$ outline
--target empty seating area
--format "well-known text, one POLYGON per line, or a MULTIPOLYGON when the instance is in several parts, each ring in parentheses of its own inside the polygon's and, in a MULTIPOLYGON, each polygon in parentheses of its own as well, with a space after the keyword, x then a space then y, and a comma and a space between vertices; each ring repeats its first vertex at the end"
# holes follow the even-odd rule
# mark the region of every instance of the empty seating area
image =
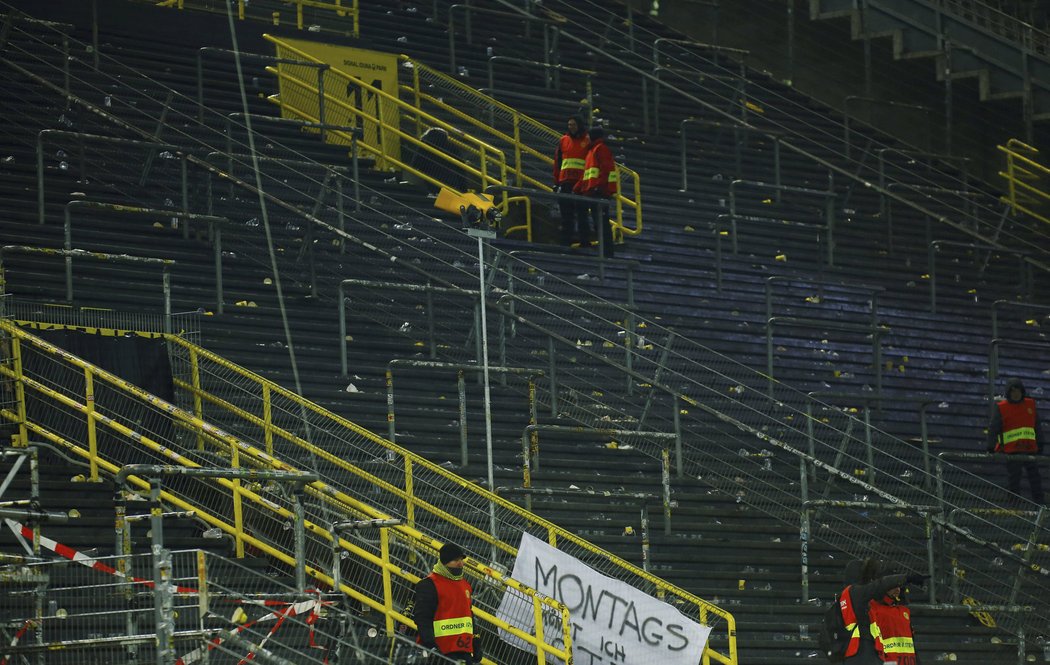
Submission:
MULTIPOLYGON (((203 348, 571 532, 606 552, 734 614, 740 663, 788 663, 820 657, 816 641, 823 603, 839 590, 846 561, 874 554, 934 579, 912 595, 919 652, 924 662, 1003 663, 1044 661, 1048 535, 1042 507, 1006 493, 1003 464, 982 455, 991 402, 1008 376, 1022 377, 1037 402, 1049 394, 1047 229, 1004 208, 994 183, 976 182, 953 164, 863 128, 844 151, 841 116, 779 82, 636 12, 626 33, 625 7, 545 1, 526 19, 520 3, 361 2, 360 38, 346 38, 346 17, 306 8, 301 32, 285 3, 257 1, 251 12, 280 12, 279 25, 227 18, 223 7, 179 9, 129 1, 99 14, 96 41, 86 3, 5 3, 0 142, 0 258, 7 315, 19 321, 57 316, 60 307, 188 316, 203 348), (560 132, 567 116, 580 111, 605 125, 618 161, 639 175, 641 212, 624 213, 642 232, 626 236, 614 259, 503 234, 481 247, 457 217, 434 208, 434 189, 361 149, 356 156, 281 113, 273 46, 263 33, 404 54, 560 132), (39 247, 125 255, 121 263, 31 252, 39 247), (488 342, 490 400, 482 386, 482 331, 488 342), (996 606, 990 627, 963 605, 996 606), (552 58, 566 70, 536 66, 552 58)), ((43 526, 48 537, 100 556, 113 555, 112 512, 111 485, 85 482, 84 469, 47 453, 41 507, 82 513, 68 525, 43 526)), ((207 549, 251 586, 267 574, 292 587, 293 569, 267 561, 188 515, 171 520, 170 547, 207 549)), ((289 445, 275 457, 303 470, 317 464, 326 482, 365 503, 373 490, 343 468, 289 445)), ((262 447, 251 425, 218 403, 194 404, 189 391, 174 400, 179 407, 262 447)), ((469 132, 491 110, 453 95, 446 81, 427 88, 449 105, 436 118, 469 132)), ((361 448, 344 459, 378 478, 373 487, 399 487, 404 471, 361 448)), ((467 543, 473 558, 500 571, 513 568, 513 557, 476 538, 467 543)), ((260 396, 229 387, 217 369, 212 394, 252 414, 260 396)), ((289 409, 278 425, 305 442, 323 438, 316 422, 289 409)), ((328 642, 365 633, 366 611, 324 626, 328 642)), ((507 519, 490 535, 513 545, 524 528, 507 519)), ((285 654, 314 639, 303 625, 290 627, 285 654)), ((399 498, 374 491, 374 505, 405 518, 399 498)), ((480 503, 463 520, 484 532, 490 524, 480 503)), ((420 528, 438 540, 458 536, 420 517, 420 528)), ((528 135, 521 147, 552 155, 544 137, 528 135)), ((402 100, 411 96, 413 68, 401 65, 402 100)), ((134 552, 149 551, 144 524, 133 531, 134 552)), ((275 523, 259 527, 259 538, 290 538, 275 523)), ((727 653, 725 633, 714 632, 711 648, 727 653)), ((542 221, 548 203, 533 199, 538 229, 542 221)), ((308 513, 327 514, 314 495, 308 513)), ((30 491, 21 478, 7 495, 30 491)), ((21 547, 5 534, 5 553, 21 547)), ((547 177, 534 160, 529 175, 547 177)))

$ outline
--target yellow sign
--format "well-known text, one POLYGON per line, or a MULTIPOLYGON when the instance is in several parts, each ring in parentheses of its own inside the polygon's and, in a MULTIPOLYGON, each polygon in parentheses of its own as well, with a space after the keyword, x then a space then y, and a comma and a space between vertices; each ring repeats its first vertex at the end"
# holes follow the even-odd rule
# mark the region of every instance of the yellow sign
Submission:
MULTIPOLYGON (((285 38, 284 42, 308 55, 329 65, 331 69, 320 74, 325 97, 324 114, 326 124, 362 128, 364 143, 382 149, 383 153, 400 160, 400 139, 391 129, 398 127, 400 114, 395 102, 398 95, 398 57, 394 54, 304 40, 285 38)), ((310 85, 295 85, 281 77, 280 94, 286 117, 299 117, 303 115, 320 119, 317 90, 319 73, 317 66, 281 63, 278 69, 310 85)), ((278 45, 278 57, 299 61, 297 55, 278 45)), ((327 133, 327 142, 347 145, 349 140, 327 133)))

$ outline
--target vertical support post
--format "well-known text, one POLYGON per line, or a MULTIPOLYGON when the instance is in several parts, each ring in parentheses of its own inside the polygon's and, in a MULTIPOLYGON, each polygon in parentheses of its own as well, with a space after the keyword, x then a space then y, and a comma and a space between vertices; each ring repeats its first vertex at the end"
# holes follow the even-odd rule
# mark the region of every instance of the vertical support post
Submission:
POLYGON ((169 334, 173 333, 172 316, 171 291, 171 271, 169 263, 165 263, 162 269, 162 282, 164 317, 164 332, 169 334))
POLYGON ((535 377, 530 375, 528 379, 528 386, 530 413, 529 425, 533 427, 530 438, 530 451, 538 450, 538 431, 535 429, 538 425, 537 389, 535 377))
POLYGON ((664 518, 664 533, 668 536, 671 532, 671 501, 670 478, 670 450, 664 447, 661 452, 661 465, 662 495, 664 518))
POLYGON ((98 469, 97 436, 95 421, 95 400, 93 382, 93 372, 88 368, 84 368, 85 384, 85 401, 87 434, 89 450, 89 456, 90 482, 98 482, 98 469))
POLYGON ((318 109, 319 131, 319 138, 322 143, 326 143, 326 120, 325 101, 326 97, 325 93, 324 84, 325 73, 329 66, 321 63, 317 66, 318 109))
MULTIPOLYGON (((415 528, 414 511, 415 507, 414 484, 413 462, 411 457, 406 454, 403 458, 405 478, 406 510, 406 524, 411 528, 415 528)), ((414 547, 411 554, 414 561, 415 553, 414 547)))
MULTIPOLYGON (((201 395, 201 384, 199 362, 199 357, 195 349, 189 348, 189 354, 191 373, 191 384, 193 388, 193 406, 195 418, 199 421, 203 421, 203 401, 201 395)), ((203 431, 201 427, 197 424, 197 451, 204 451, 204 442, 203 431)))
POLYGON ((347 343, 347 333, 346 314, 345 310, 346 306, 343 283, 340 283, 337 290, 337 300, 339 311, 339 351, 341 376, 345 378, 348 376, 348 362, 346 345, 347 343))
MULTIPOLYGON (((73 304, 72 256, 67 255, 65 258, 65 274, 66 288, 65 290, 66 300, 69 304, 73 304)), ((71 244, 71 211, 67 204, 64 213, 64 226, 63 230, 64 236, 64 249, 68 251, 72 249, 71 244)))
POLYGON ((551 405, 550 410, 550 415, 556 418, 558 409, 558 390, 556 374, 555 343, 553 337, 548 337, 548 373, 551 405))
POLYGON ((264 442, 267 454, 272 456, 274 454, 273 441, 272 408, 271 390, 269 384, 263 383, 262 388, 263 410, 264 442))
POLYGON ((392 443, 396 443, 394 404, 394 385, 392 368, 388 367, 385 374, 386 379, 387 399, 388 440, 392 443))
POLYGON ((97 71, 100 63, 99 56, 99 28, 97 0, 92 0, 91 11, 91 18, 92 58, 93 68, 97 71))
MULTIPOLYGON (((197 88, 197 110, 198 108, 197 118, 198 122, 203 124, 204 120, 204 105, 203 101, 204 95, 203 70, 203 54, 202 50, 198 50, 196 58, 197 88)), ((227 136, 229 136, 229 122, 227 122, 227 136)))
POLYGON ((932 604, 936 604, 936 578, 937 580, 935 563, 934 540, 934 529, 931 514, 924 514, 927 555, 927 568, 930 578, 928 584, 928 602, 932 604))
POLYGON ((640 527, 642 543, 642 569, 647 573, 651 572, 651 563, 649 521, 648 507, 645 498, 641 499, 640 516, 640 527))
POLYGON ((301 593, 305 591, 306 586, 305 563, 305 511, 303 503, 304 489, 303 485, 297 484, 292 491, 292 497, 294 520, 293 528, 294 540, 294 549, 296 561, 295 576, 296 590, 301 593))
POLYGON ((161 481, 160 477, 152 477, 150 481, 151 549, 153 559, 154 603, 154 614, 157 643, 156 659, 157 665, 171 665, 174 661, 174 642, 173 603, 171 589, 171 554, 164 546, 163 529, 163 509, 160 503, 161 481))
MULTIPOLYGON (((532 487, 532 475, 533 453, 532 441, 530 437, 529 428, 526 428, 522 435, 521 443, 522 447, 522 456, 523 464, 522 468, 523 476, 523 487, 527 490, 532 487)), ((527 491, 525 494, 526 504, 526 509, 531 512, 532 508, 531 493, 527 491)))
POLYGON ((461 466, 465 468, 468 464, 468 450, 467 417, 465 377, 464 372, 461 368, 457 373, 458 404, 459 412, 460 438, 460 448, 461 466))
MULTIPOLYGON (((37 133, 37 224, 43 224, 46 215, 44 203, 44 138, 37 133)), ((1013 185, 1013 181, 1008 179, 1011 189, 1010 201, 1013 202, 1012 189, 1013 185)))
POLYGON ((928 432, 927 411, 930 403, 923 403, 920 408, 920 434, 922 450, 924 470, 924 487, 927 492, 932 492, 932 486, 933 480, 931 476, 928 432))
POLYGON ((683 192, 688 191, 688 182, 687 145, 687 137, 686 126, 689 119, 685 119, 680 125, 680 160, 681 182, 681 189, 683 192))
POLYGON ((432 286, 428 280, 425 292, 426 302, 428 338, 429 356, 431 360, 437 359, 434 308, 432 286))
POLYGON ((952 139, 953 111, 952 100, 953 96, 952 81, 952 44, 950 40, 945 40, 943 48, 944 50, 944 65, 943 78, 945 86, 945 96, 944 100, 945 116, 944 138, 945 150, 945 154, 952 155, 952 139))
POLYGON ((221 315, 224 311, 225 307, 224 302, 226 298, 225 291, 223 287, 223 225, 208 222, 212 229, 212 257, 215 264, 215 311, 221 315))
POLYGON ((834 252, 835 246, 834 237, 835 215, 835 197, 833 191, 829 191, 825 207, 826 227, 827 261, 828 267, 834 267, 834 252))
POLYGON ((787 77, 786 84, 793 87, 793 78, 795 66, 795 31, 794 8, 794 0, 787 0, 787 77))
POLYGON ((866 402, 864 405, 864 426, 866 453, 866 482, 873 486, 876 485, 872 431, 870 415, 870 404, 866 402))
POLYGON ((673 420, 673 427, 675 438, 675 464, 677 471, 677 477, 681 479, 684 475, 683 453, 682 446, 682 433, 680 421, 680 396, 674 393, 672 396, 673 420))
POLYGON ((71 109, 71 93, 70 58, 69 35, 63 32, 62 37, 63 59, 63 75, 66 110, 71 109))
MULTIPOLYGON (((809 573, 808 566, 809 552, 808 550, 811 531, 809 508, 804 501, 800 518, 800 545, 801 577, 801 603, 806 604, 809 600, 809 573)), ((801 478, 805 479, 806 475, 804 462, 800 460, 801 474, 801 478)))
POLYGON ((393 617, 393 592, 390 568, 391 562, 390 551, 389 530, 384 527, 379 529, 382 571, 383 601, 387 635, 392 635, 395 627, 393 617))
MULTIPOLYGON (((245 553, 244 543, 243 510, 241 491, 241 480, 238 478, 233 478, 231 483, 232 487, 232 499, 234 523, 235 547, 235 556, 238 558, 243 558, 245 553)), ((240 469, 239 458, 239 447, 235 445, 231 447, 231 468, 236 469, 240 469)))
POLYGON ((930 298, 930 312, 936 314, 936 266, 937 246, 935 243, 931 243, 928 250, 928 267, 930 298))

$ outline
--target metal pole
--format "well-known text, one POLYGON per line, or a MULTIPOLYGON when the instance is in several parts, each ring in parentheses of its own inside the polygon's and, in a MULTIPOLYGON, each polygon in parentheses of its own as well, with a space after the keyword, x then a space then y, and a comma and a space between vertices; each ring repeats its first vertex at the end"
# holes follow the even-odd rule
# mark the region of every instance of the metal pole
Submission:
POLYGON ((457 382, 459 405, 460 435, 461 461, 461 466, 465 468, 468 464, 468 446, 467 423, 466 391, 465 384, 465 375, 463 370, 457 370, 457 382))
POLYGON ((297 484, 292 491, 292 498, 294 518, 293 530, 294 538, 294 550, 296 561, 295 570, 296 590, 302 593, 306 589, 305 558, 305 508, 302 500, 305 493, 303 484, 297 484))
MULTIPOLYGON (((485 253, 485 239, 480 233, 476 236, 477 243, 479 266, 479 286, 480 318, 482 353, 482 367, 484 398, 484 409, 486 444, 487 473, 488 489, 494 492, 494 468, 491 411, 491 399, 489 369, 487 325, 486 294, 486 286, 484 269, 485 253)), ((498 537, 494 503, 489 501, 490 533, 493 537, 498 537)), ((494 542, 491 546, 491 561, 497 561, 497 551, 494 542)))

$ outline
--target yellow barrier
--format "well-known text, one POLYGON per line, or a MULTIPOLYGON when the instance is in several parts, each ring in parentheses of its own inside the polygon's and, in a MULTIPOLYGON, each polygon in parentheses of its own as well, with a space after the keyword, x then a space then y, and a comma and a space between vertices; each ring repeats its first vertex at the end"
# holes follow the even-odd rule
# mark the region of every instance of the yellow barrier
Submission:
MULTIPOLYGON (((14 381, 19 391, 32 390, 37 400, 44 400, 67 414, 80 413, 90 426, 102 426, 128 445, 134 444, 170 464, 199 468, 200 464, 174 450, 172 446, 121 422, 118 415, 104 415, 90 403, 91 385, 85 386, 84 403, 28 375, 22 370, 23 344, 64 363, 136 402, 146 404, 162 412, 176 424, 201 436, 230 456, 232 467, 238 468, 241 454, 255 467, 291 471, 296 469, 171 404, 28 333, 9 321, 0 321, 0 331, 11 341, 13 363, 0 365, 0 375, 14 381)), ((545 607, 562 617, 561 648, 545 643, 542 621, 537 624, 537 635, 527 634, 481 608, 475 608, 475 615, 496 630, 504 630, 520 638, 537 650, 537 665, 544 665, 551 656, 558 662, 571 663, 571 633, 568 610, 563 604, 543 596, 483 564, 468 560, 467 567, 473 574, 519 592, 533 603, 534 615, 542 615, 545 607)), ((385 615, 388 631, 394 631, 395 621, 414 626, 412 618, 395 610, 390 575, 396 576, 412 585, 420 578, 403 569, 390 559, 387 536, 382 535, 380 556, 340 537, 338 543, 341 548, 378 569, 383 577, 383 596, 378 600, 346 584, 340 587, 349 597, 385 615)), ((240 511, 236 511, 232 524, 213 511, 170 489, 161 492, 161 500, 182 510, 192 510, 207 523, 291 567, 297 564, 293 556, 245 530, 240 511)), ((103 457, 94 449, 84 447, 28 417, 22 395, 17 409, 0 408, 0 417, 19 424, 21 441, 30 433, 67 450, 113 476, 121 469, 119 464, 103 457)), ((341 511, 346 516, 386 519, 390 516, 361 503, 318 480, 306 486, 309 493, 341 511)), ((245 500, 257 511, 271 513, 284 522, 296 518, 293 512, 235 480, 217 478, 212 481, 229 492, 234 501, 245 500)), ((403 539, 432 552, 440 545, 414 528, 400 526, 394 528, 403 539)), ((335 535, 315 522, 307 520, 304 524, 306 532, 330 542, 335 535)), ((307 574, 324 584, 331 585, 334 580, 323 570, 307 564, 307 574)), ((128 481, 143 491, 149 489, 149 481, 132 475, 128 481)))
MULTIPOLYGON (((489 186, 505 184, 507 176, 507 162, 502 151, 417 108, 378 88, 333 67, 326 74, 338 78, 338 85, 326 86, 325 105, 337 107, 359 122, 375 123, 383 132, 391 132, 431 155, 476 178, 480 192, 489 186), (403 131, 398 123, 403 119, 407 119, 419 128, 438 128, 446 131, 452 142, 476 161, 476 167, 434 148, 408 132, 403 131), (359 88, 378 100, 376 115, 347 103, 344 99, 330 94, 328 90, 345 90, 350 87, 359 88), (498 176, 489 175, 489 163, 494 163, 498 170, 498 176), (394 116, 395 123, 388 122, 386 114, 394 116)), ((380 160, 394 164, 404 171, 438 187, 456 188, 407 164, 397 156, 386 152, 381 141, 376 147, 359 141, 359 147, 372 153, 380 160)), ((281 57, 291 56, 302 61, 321 63, 319 59, 272 35, 264 35, 265 39, 275 44, 281 57)), ((285 83, 301 88, 316 97, 319 93, 317 85, 274 67, 266 68, 285 83)), ((277 96, 270 98, 283 109, 312 122, 319 120, 290 101, 277 96)), ((345 133, 333 130, 332 134, 350 139, 345 133)), ((505 209, 508 198, 504 195, 502 205, 505 209)))
MULTIPOLYGON (((422 110, 424 103, 432 105, 468 124, 482 133, 512 146, 514 151, 513 172, 516 186, 530 185, 545 191, 551 191, 548 174, 552 173, 554 148, 563 134, 450 76, 406 55, 400 55, 401 62, 411 64, 412 86, 403 85, 401 89, 411 94, 415 106, 422 110), (455 107, 443 99, 425 92, 421 83, 421 75, 431 82, 437 82, 455 92, 457 96, 469 100, 473 113, 455 107), (490 110, 510 118, 511 134, 501 131, 485 122, 481 116, 490 110), (535 167, 545 173, 545 179, 541 180, 526 174, 526 158, 531 158, 535 167), (544 153, 524 142, 523 136, 526 132, 544 143, 544 153)), ((638 236, 642 231, 642 212, 640 179, 637 172, 618 164, 621 187, 615 206, 614 231, 616 235, 638 236), (624 207, 632 209, 635 217, 634 227, 628 227, 624 221, 624 207), (633 198, 623 190, 628 187, 633 198)), ((527 231, 531 238, 531 227, 527 231)))
POLYGON ((1005 146, 1000 145, 996 148, 1006 155, 1006 170, 998 172, 1007 182, 1007 194, 1000 199, 1010 206, 1013 213, 1023 212, 1044 223, 1050 224, 1050 219, 1045 211, 1038 211, 1036 206, 1050 204, 1050 170, 1033 159, 1039 155, 1039 150, 1016 139, 1010 139, 1005 146))
MULTIPOLYGON (((65 409, 74 410, 162 457, 169 463, 196 466, 192 460, 157 441, 133 432, 96 410, 88 416, 87 407, 22 374, 20 349, 23 342, 65 361, 106 384, 164 411, 197 442, 197 448, 213 447, 237 465, 288 471, 298 470, 274 457, 275 445, 292 446, 403 503, 407 523, 394 529, 400 537, 432 550, 437 545, 415 527, 421 513, 440 520, 512 556, 517 548, 470 524, 415 493, 415 477, 424 472, 440 479, 467 497, 471 495, 513 516, 514 520, 546 533, 547 542, 556 547, 561 540, 620 570, 618 577, 640 587, 652 586, 659 595, 675 603, 693 607, 701 624, 708 625, 716 617, 724 628, 728 651, 724 654, 707 646, 701 661, 737 664, 735 620, 731 614, 657 577, 494 494, 314 404, 289 391, 177 336, 166 336, 171 345, 187 355, 188 377, 177 379, 176 387, 196 413, 187 413, 30 335, 10 322, 0 320, 0 328, 11 340, 14 363, 0 367, 0 374, 15 380, 18 408, 0 410, 0 416, 91 461, 108 474, 119 468, 112 462, 43 428, 26 417, 23 387, 51 397, 65 409), (273 423, 273 399, 277 399, 363 439, 385 452, 377 457, 402 461, 404 480, 400 487, 273 423), (247 383, 237 385, 236 395, 255 395, 261 403, 248 410, 203 387, 202 366, 214 367, 247 383), (203 419, 205 405, 216 407, 245 427, 262 429, 265 451, 209 424, 203 419)), ((320 480, 307 486, 307 493, 342 513, 382 519, 389 516, 320 480)), ((291 556, 245 530, 243 515, 235 514, 232 523, 205 511, 203 519, 233 536, 236 541, 256 548, 291 566, 291 556)), ((269 511, 286 521, 293 513, 252 490, 228 480, 215 481, 256 511, 269 511)), ((392 574, 413 582, 415 577, 399 568, 385 556, 378 556, 341 539, 340 547, 392 574)), ((387 615, 389 628, 395 620, 411 624, 410 618, 395 612, 389 593, 379 600, 345 587, 350 596, 387 615)), ((474 571, 509 587, 516 584, 492 570, 474 563, 474 571)), ((323 526, 307 521, 307 532, 330 542, 332 536, 323 526)), ((163 498, 182 509, 200 509, 168 491, 163 498)), ((307 571, 316 578, 331 583, 325 572, 312 567, 307 571)), ((488 613, 482 617, 499 628, 499 621, 488 613)), ((566 654, 571 653, 568 633, 562 642, 566 654)), ((549 651, 558 659, 565 654, 549 651)), ((145 481, 135 480, 144 489, 145 481)))

